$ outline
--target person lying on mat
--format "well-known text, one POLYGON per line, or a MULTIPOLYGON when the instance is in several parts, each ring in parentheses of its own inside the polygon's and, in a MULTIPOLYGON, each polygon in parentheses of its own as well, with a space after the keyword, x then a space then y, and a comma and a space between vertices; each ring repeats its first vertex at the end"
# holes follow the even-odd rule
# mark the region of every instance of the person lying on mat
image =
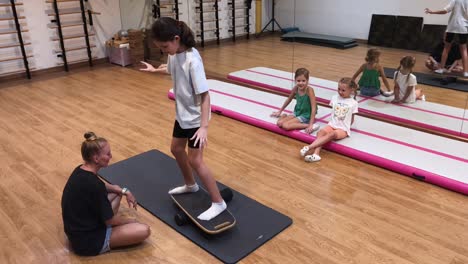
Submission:
POLYGON ((312 144, 305 146, 300 150, 300 154, 306 162, 316 162, 321 160, 320 153, 322 146, 331 141, 345 138, 351 135, 351 126, 354 121, 354 116, 358 111, 358 103, 355 99, 356 95, 357 85, 351 78, 342 78, 338 84, 338 95, 334 95, 329 103, 332 107, 332 113, 330 122, 317 133, 317 137, 312 144), (350 97, 354 94, 354 98, 350 97))
POLYGON ((401 59, 400 64, 397 70, 394 74, 394 79, 395 87, 394 89, 395 93, 395 97, 392 103, 413 103, 417 100, 421 100, 425 101, 425 96, 421 88, 416 88, 417 82, 416 75, 412 74, 412 70, 416 62, 415 57, 410 56, 406 56, 401 59))
MULTIPOLYGON (((448 55, 446 63, 446 68, 448 72, 463 73, 463 65, 460 54, 457 44, 453 44, 451 49, 448 55)), ((434 71, 441 68, 441 58, 444 47, 444 43, 442 42, 436 46, 427 59, 425 63, 425 66, 432 71, 434 71)))
POLYGON ((97 136, 92 132, 86 132, 81 147, 81 152, 84 163, 75 168, 68 180, 64 188, 61 201, 63 223, 65 232, 75 254, 88 256, 102 254, 114 248, 136 244, 145 240, 150 234, 150 227, 133 219, 128 219, 117 215, 122 197, 126 197, 128 205, 136 210, 137 202, 130 190, 106 183, 100 180, 97 174, 100 168, 107 167, 112 156, 110 146, 106 139, 97 136))
POLYGON ((393 93, 384 72, 383 67, 379 63, 379 59, 381 52, 377 48, 372 48, 367 51, 367 54, 365 60, 366 62, 360 66, 360 67, 355 73, 352 78, 354 82, 361 72, 362 75, 359 81, 360 94, 364 96, 370 96, 372 97, 381 94, 385 96, 391 96, 393 93), (381 77, 383 81, 387 91, 382 90, 380 81, 379 77, 381 77))
POLYGON ((211 171, 203 160, 203 148, 207 146, 208 126, 210 115, 210 96, 202 59, 195 46, 195 38, 192 31, 185 22, 166 17, 156 19, 152 26, 154 44, 164 52, 168 52, 168 64, 155 68, 150 64, 142 62, 146 67, 140 70, 151 72, 166 72, 171 74, 176 104, 176 117, 172 134, 171 151, 175 157, 183 175, 185 185, 177 187, 169 191, 171 195, 198 191, 199 187, 193 175, 192 170, 198 175, 210 195, 212 202, 211 206, 197 217, 198 219, 208 221, 217 216, 225 210, 227 206, 220 193, 213 175, 211 171), (188 142, 188 152, 185 151, 188 142))
POLYGON ((289 96, 284 103, 280 110, 272 113, 271 116, 275 117, 279 117, 277 124, 280 128, 287 130, 298 130, 305 129, 305 133, 311 133, 320 128, 319 125, 314 123, 318 107, 316 101, 314 90, 309 84, 309 71, 304 68, 298 68, 295 73, 295 80, 296 84, 292 90, 289 96), (296 103, 293 114, 289 115, 282 113, 292 100, 294 98, 296 99, 296 103))

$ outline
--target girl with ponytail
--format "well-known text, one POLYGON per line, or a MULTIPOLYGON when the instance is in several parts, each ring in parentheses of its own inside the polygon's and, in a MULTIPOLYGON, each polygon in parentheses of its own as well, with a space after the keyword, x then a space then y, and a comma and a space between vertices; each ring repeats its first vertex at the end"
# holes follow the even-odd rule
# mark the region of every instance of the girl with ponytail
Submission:
POLYGON ((179 194, 198 191, 199 187, 191 171, 194 170, 210 195, 212 202, 212 206, 199 215, 198 219, 208 221, 215 217, 225 210, 227 206, 221 196, 215 180, 211 171, 203 161, 203 149, 207 144, 208 124, 210 117, 210 96, 202 59, 198 51, 194 48, 195 42, 193 33, 189 27, 183 22, 166 17, 162 17, 154 22, 152 26, 152 35, 154 42, 163 52, 168 53, 168 63, 155 68, 146 62, 142 62, 146 67, 141 71, 156 72, 167 72, 172 76, 176 107, 176 119, 174 124, 171 151, 175 157, 183 175, 185 184, 170 190, 168 194, 179 194), (188 151, 185 150, 188 142, 188 151))

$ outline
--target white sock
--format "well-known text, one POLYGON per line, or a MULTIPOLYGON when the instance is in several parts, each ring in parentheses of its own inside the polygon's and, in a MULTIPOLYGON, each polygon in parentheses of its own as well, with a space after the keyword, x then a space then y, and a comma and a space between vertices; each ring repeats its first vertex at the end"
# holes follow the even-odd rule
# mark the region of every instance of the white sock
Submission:
POLYGON ((197 218, 201 220, 205 220, 208 221, 212 219, 217 216, 225 210, 226 210, 227 206, 224 200, 222 202, 218 203, 212 203, 211 207, 207 210, 198 216, 197 218))
POLYGON ((197 192, 199 189, 199 187, 197 183, 193 184, 195 185, 185 185, 177 187, 169 191, 169 194, 173 195, 174 194, 179 194, 193 192, 197 192))

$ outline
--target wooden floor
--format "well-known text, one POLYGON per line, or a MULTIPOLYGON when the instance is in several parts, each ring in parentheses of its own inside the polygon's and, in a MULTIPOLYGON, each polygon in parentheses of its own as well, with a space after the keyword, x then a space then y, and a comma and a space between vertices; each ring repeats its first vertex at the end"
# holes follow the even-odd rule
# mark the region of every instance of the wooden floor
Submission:
MULTIPOLYGON (((468 204, 465 196, 324 150, 321 163, 307 164, 300 159, 298 153, 303 143, 220 116, 212 115, 209 132, 209 146, 205 153, 205 159, 218 180, 244 194, 291 217, 294 224, 246 258, 241 263, 432 263, 445 263, 456 264, 468 263, 468 204)), ((0 263, 219 263, 216 259, 143 209, 138 210, 138 219, 151 225, 153 235, 140 246, 91 258, 79 257, 69 252, 65 244, 60 206, 62 189, 72 169, 81 162, 80 145, 84 131, 92 130, 110 141, 115 162, 151 149, 158 149, 168 154, 174 117, 174 103, 166 97, 171 84, 170 77, 139 72, 131 69, 113 66, 102 67, 16 85, 0 83, 0 116, 0 263)), ((275 38, 267 38, 218 47, 209 47, 202 51, 207 71, 219 77, 232 71, 255 66, 267 66, 289 71, 300 66, 307 66, 314 76, 334 80, 351 75, 363 60, 367 47, 363 46, 347 50, 341 50, 280 42, 275 38)), ((429 100, 465 107, 467 93, 427 87, 429 100)), ((382 54, 382 65, 396 67, 400 57, 409 52, 389 49, 382 54)), ((420 63, 425 58, 425 54, 415 53, 420 63)))

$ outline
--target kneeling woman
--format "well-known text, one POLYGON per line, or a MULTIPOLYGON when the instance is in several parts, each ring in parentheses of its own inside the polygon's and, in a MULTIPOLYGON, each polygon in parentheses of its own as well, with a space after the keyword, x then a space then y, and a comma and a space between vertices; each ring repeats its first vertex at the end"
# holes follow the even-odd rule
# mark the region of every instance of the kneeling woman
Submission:
POLYGON ((100 168, 107 167, 112 156, 109 144, 105 138, 97 137, 92 131, 84 134, 85 140, 82 144, 81 151, 84 163, 74 169, 65 186, 61 200, 64 229, 74 252, 79 255, 96 255, 104 253, 113 248, 140 243, 150 235, 150 227, 133 219, 128 219, 117 215, 122 197, 126 196, 128 205, 136 210, 137 204, 136 199, 128 189, 105 183, 98 178, 97 173, 100 168))

